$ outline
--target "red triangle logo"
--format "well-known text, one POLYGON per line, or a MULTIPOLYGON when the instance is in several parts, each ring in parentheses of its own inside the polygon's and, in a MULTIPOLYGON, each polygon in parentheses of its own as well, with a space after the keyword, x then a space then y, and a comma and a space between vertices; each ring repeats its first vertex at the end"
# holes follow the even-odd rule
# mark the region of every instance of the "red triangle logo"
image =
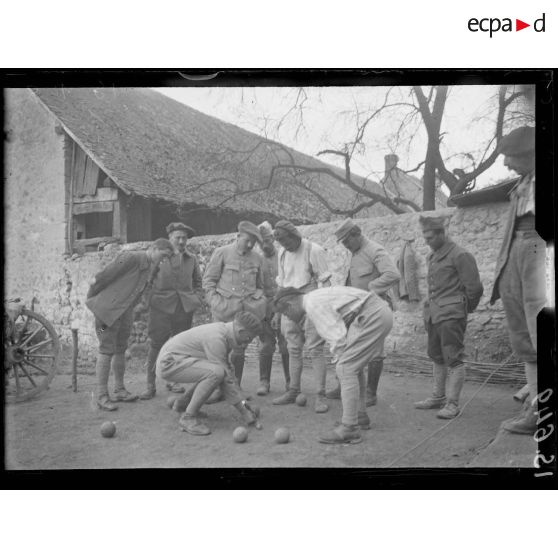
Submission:
POLYGON ((523 20, 516 19, 516 31, 519 31, 526 28, 530 26, 531 25, 522 21, 523 20))

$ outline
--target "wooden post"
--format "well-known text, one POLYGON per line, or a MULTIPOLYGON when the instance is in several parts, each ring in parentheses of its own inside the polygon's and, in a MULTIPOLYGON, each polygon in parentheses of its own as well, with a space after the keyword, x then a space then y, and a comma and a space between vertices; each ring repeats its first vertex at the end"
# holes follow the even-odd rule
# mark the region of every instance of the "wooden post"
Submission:
POLYGON ((73 215, 74 195, 74 184, 75 174, 74 170, 75 162, 75 153, 76 147, 75 142, 72 141, 72 153, 70 174, 69 187, 69 201, 67 227, 68 228, 67 232, 68 238, 67 248, 70 255, 73 253, 74 229, 74 219, 73 215))
POLYGON ((78 330, 73 328, 72 329, 73 352, 72 359, 72 386, 73 392, 77 392, 77 374, 78 352, 78 330))

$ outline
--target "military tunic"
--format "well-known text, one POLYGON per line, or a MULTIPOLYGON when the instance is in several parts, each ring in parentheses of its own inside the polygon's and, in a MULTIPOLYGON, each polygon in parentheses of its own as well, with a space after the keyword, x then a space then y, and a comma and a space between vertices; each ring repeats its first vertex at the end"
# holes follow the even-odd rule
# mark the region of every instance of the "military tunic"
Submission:
POLYGON ((269 279, 264 273, 264 267, 263 258, 252 250, 245 254, 240 254, 237 248, 237 243, 235 242, 226 246, 220 247, 215 250, 206 268, 202 283, 211 309, 213 321, 231 322, 236 313, 243 310, 253 312, 259 319, 264 319, 266 315, 267 301, 266 297, 271 297, 273 289, 269 279))
POLYGON ((439 249, 429 254, 427 275, 428 297, 424 306, 424 319, 428 337, 428 354, 434 362, 454 367, 462 363, 464 352, 464 338, 467 320, 467 314, 475 310, 483 293, 483 288, 475 259, 469 252, 448 239, 439 249))

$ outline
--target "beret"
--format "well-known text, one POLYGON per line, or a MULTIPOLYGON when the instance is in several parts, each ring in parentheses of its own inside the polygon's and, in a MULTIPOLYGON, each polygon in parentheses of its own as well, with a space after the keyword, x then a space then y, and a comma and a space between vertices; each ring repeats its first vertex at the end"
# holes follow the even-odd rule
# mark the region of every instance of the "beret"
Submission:
POLYGON ((498 145, 498 152, 505 155, 514 156, 524 154, 535 150, 535 127, 524 126, 515 129, 501 139, 498 145))
POLYGON ((419 218, 419 222, 423 231, 434 230, 444 230, 445 226, 444 217, 428 217, 420 215, 419 218))
POLYGON ((185 231, 187 232, 189 237, 195 236, 196 232, 193 228, 188 226, 181 222, 174 222, 169 224, 166 228, 166 230, 167 234, 171 234, 173 232, 178 230, 185 231))
POLYGON ((351 218, 347 218, 335 232, 335 235, 338 241, 342 241, 346 237, 347 237, 352 230, 356 227, 358 227, 351 218))
POLYGON ((253 223, 249 221, 239 221, 237 228, 238 232, 243 232, 251 235, 255 237, 257 241, 261 244, 262 243, 262 239, 259 228, 253 223))
POLYGON ((296 227, 289 221, 285 220, 281 220, 276 223, 275 227, 275 231, 281 230, 291 234, 300 238, 302 238, 301 234, 300 233, 296 227))
POLYGON ((248 330, 254 333, 259 334, 263 329, 261 321, 258 317, 251 312, 245 311, 235 313, 234 320, 243 327, 248 330))

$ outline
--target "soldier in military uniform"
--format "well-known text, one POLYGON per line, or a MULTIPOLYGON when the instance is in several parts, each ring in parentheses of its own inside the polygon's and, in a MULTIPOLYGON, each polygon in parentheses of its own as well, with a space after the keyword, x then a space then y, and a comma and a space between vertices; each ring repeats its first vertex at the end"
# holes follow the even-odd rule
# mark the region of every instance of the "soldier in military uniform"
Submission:
POLYGON ((427 282, 428 286, 428 297, 424 307, 424 319, 428 337, 428 355, 433 361, 434 388, 432 396, 415 404, 416 409, 440 409, 436 417, 443 419, 450 419, 459 415, 458 401, 465 378, 464 353, 464 339, 467 322, 467 315, 475 310, 483 293, 483 288, 475 259, 472 255, 447 237, 444 228, 444 221, 442 217, 428 217, 420 216, 419 220, 425 241, 432 251, 428 258, 427 282), (446 378, 448 382, 446 400, 446 378))
POLYGON ((526 434, 534 434, 537 428, 536 400, 537 394, 537 316, 546 304, 545 279, 545 262, 546 244, 535 230, 535 128, 525 126, 514 130, 503 138, 498 147, 500 153, 504 155, 504 164, 510 169, 519 174, 521 178, 510 194, 510 205, 504 235, 503 243, 497 260, 494 285, 491 298, 491 304, 501 297, 507 319, 511 344, 517 357, 524 362, 526 379, 529 389, 529 396, 525 402, 525 407, 519 416, 504 423, 503 428, 511 433, 526 434))
MULTIPOLYGON (((273 289, 269 278, 264 272, 264 264, 262 256, 253 251, 256 242, 262 242, 260 231, 256 225, 248 221, 241 221, 238 225, 238 235, 236 240, 229 245, 217 248, 213 253, 204 273, 202 283, 214 322, 231 322, 237 312, 244 311, 252 312, 258 319, 262 320, 266 317, 267 305, 267 299, 272 297, 273 289)), ((238 347, 232 351, 231 358, 237 380, 240 386, 243 372, 245 357, 245 347, 238 347)), ((217 392, 208 402, 213 402, 217 399, 222 399, 222 394, 217 392)))
MULTIPOLYGON (((282 361, 286 391, 290 385, 289 362, 289 355, 286 341, 280 330, 279 318, 274 319, 274 313, 272 301, 268 299, 268 305, 266 319, 262 321, 263 332, 260 338, 259 364, 260 384, 256 393, 261 396, 268 395, 270 388, 270 381, 273 356, 276 346, 278 346, 282 361)), ((266 222, 258 225, 262 238, 262 249, 264 264, 264 272, 273 288, 273 293, 277 291, 276 279, 278 271, 278 254, 274 244, 273 231, 270 224, 266 222)))
MULTIPOLYGON (((310 240, 304 239, 296 227, 288 221, 282 220, 275 224, 274 237, 281 246, 278 255, 278 274, 276 282, 280 288, 293 287, 306 293, 322 287, 329 286, 331 276, 323 248, 310 240)), ((314 412, 325 413, 330 409, 325 398, 325 388, 327 367, 324 352, 325 341, 318 333, 315 325, 309 317, 299 322, 295 322, 285 315, 281 315, 281 331, 286 338, 289 354, 290 386, 286 393, 273 400, 274 405, 294 404, 301 389, 301 379, 303 368, 303 348, 305 344, 310 354, 316 385, 317 394, 314 403, 314 412)))
POLYGON ((133 319, 133 310, 148 284, 153 282, 162 261, 173 254, 173 245, 166 239, 156 239, 146 251, 121 251, 116 258, 97 274, 91 283, 87 296, 86 305, 95 316, 95 328, 99 343, 99 350, 96 363, 96 404, 99 409, 112 412, 117 409, 110 398, 108 391, 108 378, 112 369, 115 382, 115 401, 134 402, 139 397, 127 391, 124 385, 125 363, 125 353, 133 319))
MULTIPOLYGON (((335 232, 336 238, 351 252, 350 267, 345 281, 345 285, 368 291, 372 291, 385 300, 393 311, 393 302, 388 291, 399 281, 400 275, 394 263, 383 246, 378 243, 363 236, 360 228, 352 219, 347 218, 335 232)), ((367 365, 366 405, 371 406, 377 404, 377 389, 385 355, 383 345, 379 355, 367 365)), ((339 383, 336 388, 326 393, 327 398, 340 399, 340 388, 339 383)))
MULTIPOLYGON (((197 257, 186 248, 187 240, 195 234, 195 230, 181 222, 169 223, 166 230, 170 241, 174 248, 174 253, 171 258, 160 265, 159 271, 148 297, 149 312, 148 321, 148 335, 150 342, 146 365, 147 373, 147 390, 139 396, 145 400, 154 398, 156 391, 155 363, 160 350, 164 343, 172 336, 191 328, 194 311, 200 308, 202 299, 201 280, 201 274, 197 257)), ((176 384, 168 383, 167 388, 175 392, 183 392, 184 388, 176 384)))

